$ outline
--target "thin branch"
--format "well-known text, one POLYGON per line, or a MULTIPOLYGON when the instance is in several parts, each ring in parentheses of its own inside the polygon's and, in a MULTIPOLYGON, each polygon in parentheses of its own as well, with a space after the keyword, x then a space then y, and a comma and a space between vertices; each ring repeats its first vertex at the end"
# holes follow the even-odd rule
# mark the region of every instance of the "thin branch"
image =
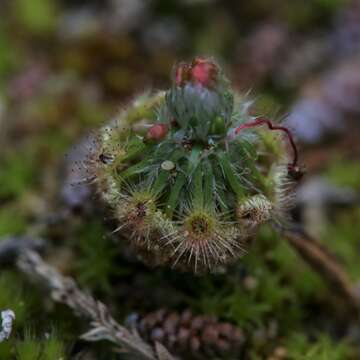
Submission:
MULTIPOLYGON (((154 352, 153 348, 148 344, 135 332, 130 331, 116 322, 105 305, 80 289, 72 278, 62 276, 58 271, 49 265, 34 251, 26 250, 20 257, 18 261, 18 266, 24 273, 36 278, 46 285, 51 291, 52 298, 56 301, 63 303, 70 307, 77 315, 84 317, 90 320, 91 330, 81 336, 82 339, 89 341, 107 340, 121 347, 124 351, 136 356, 136 359, 153 360, 159 360, 158 351, 154 352)), ((169 353, 166 360, 175 360, 169 353)))
POLYGON ((286 238, 289 243, 312 268, 318 273, 319 273, 332 289, 337 292, 340 297, 347 303, 350 308, 356 312, 360 318, 360 300, 356 295, 353 284, 351 282, 346 271, 333 254, 326 248, 316 240, 307 234, 302 228, 281 229, 282 235, 286 238))

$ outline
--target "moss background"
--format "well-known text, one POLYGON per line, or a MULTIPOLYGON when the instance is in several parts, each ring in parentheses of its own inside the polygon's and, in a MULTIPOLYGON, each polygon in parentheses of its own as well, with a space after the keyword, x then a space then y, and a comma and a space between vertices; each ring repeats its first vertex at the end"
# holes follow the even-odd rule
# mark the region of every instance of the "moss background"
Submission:
MULTIPOLYGON (((344 0, 277 1, 137 0, 78 1, 64 0, 0 0, 0 237, 25 233, 45 237, 49 243, 47 260, 63 272, 72 276, 109 306, 120 322, 133 312, 143 314, 164 307, 179 311, 190 307, 194 313, 215 315, 242 328, 247 336, 243 359, 343 360, 360 358, 360 328, 323 282, 270 227, 264 227, 247 256, 223 274, 198 277, 165 269, 150 269, 138 262, 123 243, 114 242, 109 214, 96 208, 93 196, 80 198, 81 212, 70 209, 69 198, 60 195, 71 173, 66 161, 81 139, 112 116, 132 97, 150 87, 167 87, 173 62, 200 54, 215 56, 224 66, 235 87, 254 96, 259 110, 279 119, 298 112, 306 119, 309 113, 296 106, 303 103, 318 104, 299 130, 300 135, 318 126, 324 131, 311 139, 299 135, 302 160, 308 167, 307 179, 320 176, 339 190, 351 189, 352 199, 345 202, 335 196, 331 201, 325 196, 316 227, 307 222, 307 212, 314 205, 308 202, 297 208, 293 215, 311 232, 316 234, 342 261, 355 283, 360 280, 360 207, 358 199, 360 188, 359 142, 360 86, 360 2, 344 0), (61 214, 72 214, 61 221, 61 214)), ((0 344, 0 359, 34 360, 39 359, 123 359, 123 355, 115 355, 108 343, 88 344, 77 339, 87 327, 64 307, 53 303, 47 296, 11 267, 0 267, 0 309, 11 308, 16 314, 15 330, 9 341, 0 344)))

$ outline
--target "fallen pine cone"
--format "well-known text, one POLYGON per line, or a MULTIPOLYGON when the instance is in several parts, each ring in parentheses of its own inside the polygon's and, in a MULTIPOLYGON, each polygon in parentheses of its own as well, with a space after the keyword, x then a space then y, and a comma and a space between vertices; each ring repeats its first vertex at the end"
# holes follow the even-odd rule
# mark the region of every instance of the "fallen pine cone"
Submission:
POLYGON ((197 360, 217 358, 226 359, 224 358, 235 359, 240 358, 245 338, 241 329, 227 322, 220 322, 216 317, 208 316, 194 315, 190 310, 186 310, 181 313, 170 311, 166 309, 161 309, 142 316, 135 314, 130 315, 127 320, 128 325, 136 329, 143 338, 152 343, 159 342, 165 345, 171 352, 188 360, 192 359, 197 360))

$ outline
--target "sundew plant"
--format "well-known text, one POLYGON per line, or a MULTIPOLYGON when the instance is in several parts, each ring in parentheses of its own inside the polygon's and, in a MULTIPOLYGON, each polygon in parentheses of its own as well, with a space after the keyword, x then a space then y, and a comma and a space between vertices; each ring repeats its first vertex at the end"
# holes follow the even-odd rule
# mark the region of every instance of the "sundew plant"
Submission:
POLYGON ((95 145, 86 161, 89 178, 95 182, 102 199, 112 210, 119 227, 114 231, 128 239, 141 259, 150 265, 169 265, 176 268, 197 272, 215 271, 242 256, 260 225, 266 222, 281 222, 285 219, 292 196, 291 183, 301 174, 297 165, 297 151, 291 134, 287 128, 275 125, 268 119, 254 115, 249 109, 251 102, 233 90, 218 64, 212 59, 197 57, 189 63, 181 63, 175 66, 170 90, 140 96, 114 119, 100 129, 94 141, 95 145))

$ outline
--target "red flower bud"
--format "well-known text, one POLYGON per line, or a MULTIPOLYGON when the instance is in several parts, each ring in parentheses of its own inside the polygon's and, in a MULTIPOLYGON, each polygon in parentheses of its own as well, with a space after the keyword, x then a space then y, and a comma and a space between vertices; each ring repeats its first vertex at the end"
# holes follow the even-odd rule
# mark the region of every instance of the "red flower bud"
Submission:
POLYGON ((159 123, 152 126, 148 129, 146 136, 145 135, 146 140, 155 141, 160 141, 165 138, 168 132, 168 126, 165 124, 163 124, 159 123))
POLYGON ((182 86, 188 82, 201 85, 201 86, 209 88, 214 86, 217 78, 218 72, 218 67, 215 63, 208 59, 198 57, 193 60, 191 64, 187 64, 183 63, 178 65, 175 72, 175 84, 178 86, 182 86))
POLYGON ((218 68, 216 64, 209 60, 204 58, 194 58, 191 68, 191 80, 195 83, 200 84, 205 87, 212 87, 216 81, 216 79, 218 72, 218 68))

